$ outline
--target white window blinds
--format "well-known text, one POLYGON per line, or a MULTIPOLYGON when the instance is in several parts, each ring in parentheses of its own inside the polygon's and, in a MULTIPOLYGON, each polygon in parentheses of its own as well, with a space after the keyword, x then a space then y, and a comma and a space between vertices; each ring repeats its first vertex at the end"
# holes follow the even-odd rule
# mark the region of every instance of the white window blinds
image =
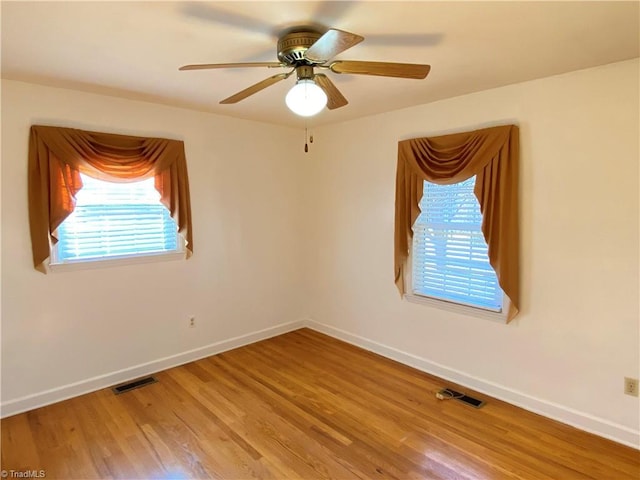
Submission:
POLYGON ((481 229, 482 217, 478 202, 473 192, 475 181, 475 176, 463 182, 451 185, 438 185, 424 181, 424 193, 420 203, 421 212, 413 227, 414 235, 412 257, 412 287, 415 294, 495 311, 502 311, 503 292, 498 284, 495 272, 489 263, 486 244, 481 229))
POLYGON ((169 212, 160 202, 160 196, 154 186, 154 178, 132 183, 115 183, 98 180, 85 175, 81 175, 84 187, 77 193, 75 210, 58 228, 58 241, 54 263, 59 263, 143 255, 167 252, 176 252, 181 250, 181 241, 178 235, 176 225, 169 212))

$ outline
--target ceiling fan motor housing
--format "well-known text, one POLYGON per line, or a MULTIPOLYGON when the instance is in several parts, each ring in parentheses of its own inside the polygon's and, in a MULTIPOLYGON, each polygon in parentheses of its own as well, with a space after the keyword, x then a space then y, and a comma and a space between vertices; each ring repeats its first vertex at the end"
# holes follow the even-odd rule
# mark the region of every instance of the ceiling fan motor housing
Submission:
POLYGON ((304 55, 307 50, 321 37, 320 33, 309 31, 287 33, 279 39, 277 45, 277 53, 279 60, 291 66, 306 65, 312 64, 304 55))

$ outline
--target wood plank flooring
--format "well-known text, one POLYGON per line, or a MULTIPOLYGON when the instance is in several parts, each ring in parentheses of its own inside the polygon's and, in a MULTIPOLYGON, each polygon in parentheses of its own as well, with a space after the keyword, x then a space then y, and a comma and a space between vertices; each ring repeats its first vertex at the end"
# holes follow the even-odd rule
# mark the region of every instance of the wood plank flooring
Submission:
POLYGON ((303 329, 156 374, 160 382, 116 396, 109 388, 2 420, 1 468, 8 471, 44 470, 47 479, 402 479, 613 479, 640 479, 640 452, 481 395, 475 395, 489 403, 477 410, 455 401, 436 401, 433 392, 445 384, 439 379, 310 330, 303 329))

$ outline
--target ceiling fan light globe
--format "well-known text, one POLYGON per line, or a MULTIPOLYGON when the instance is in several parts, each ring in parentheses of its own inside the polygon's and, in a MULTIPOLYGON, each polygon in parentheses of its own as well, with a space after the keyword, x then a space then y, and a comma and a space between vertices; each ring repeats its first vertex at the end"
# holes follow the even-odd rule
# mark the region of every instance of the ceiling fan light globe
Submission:
POLYGON ((327 96, 323 90, 310 79, 304 79, 298 81, 287 94, 285 98, 286 104, 291 111, 298 115, 307 117, 315 115, 321 111, 327 105, 327 96))

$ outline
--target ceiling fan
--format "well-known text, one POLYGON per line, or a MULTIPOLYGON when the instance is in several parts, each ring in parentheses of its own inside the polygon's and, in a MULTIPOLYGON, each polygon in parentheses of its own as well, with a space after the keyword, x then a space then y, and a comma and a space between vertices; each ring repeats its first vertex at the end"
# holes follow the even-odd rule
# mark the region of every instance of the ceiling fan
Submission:
POLYGON ((220 104, 234 104, 280 81, 287 79, 295 72, 297 79, 296 84, 288 93, 286 99, 287 106, 297 115, 310 116, 318 113, 326 106, 330 110, 346 106, 348 102, 328 76, 323 73, 315 73, 315 69, 328 70, 337 74, 354 74, 416 79, 425 79, 430 70, 430 65, 417 64, 343 60, 330 61, 335 56, 363 41, 363 37, 352 33, 332 28, 323 33, 305 26, 288 29, 277 41, 277 56, 280 62, 258 62, 207 64, 196 64, 181 66, 179 70, 192 70, 253 67, 282 68, 290 68, 288 72, 271 76, 221 101, 220 104))

